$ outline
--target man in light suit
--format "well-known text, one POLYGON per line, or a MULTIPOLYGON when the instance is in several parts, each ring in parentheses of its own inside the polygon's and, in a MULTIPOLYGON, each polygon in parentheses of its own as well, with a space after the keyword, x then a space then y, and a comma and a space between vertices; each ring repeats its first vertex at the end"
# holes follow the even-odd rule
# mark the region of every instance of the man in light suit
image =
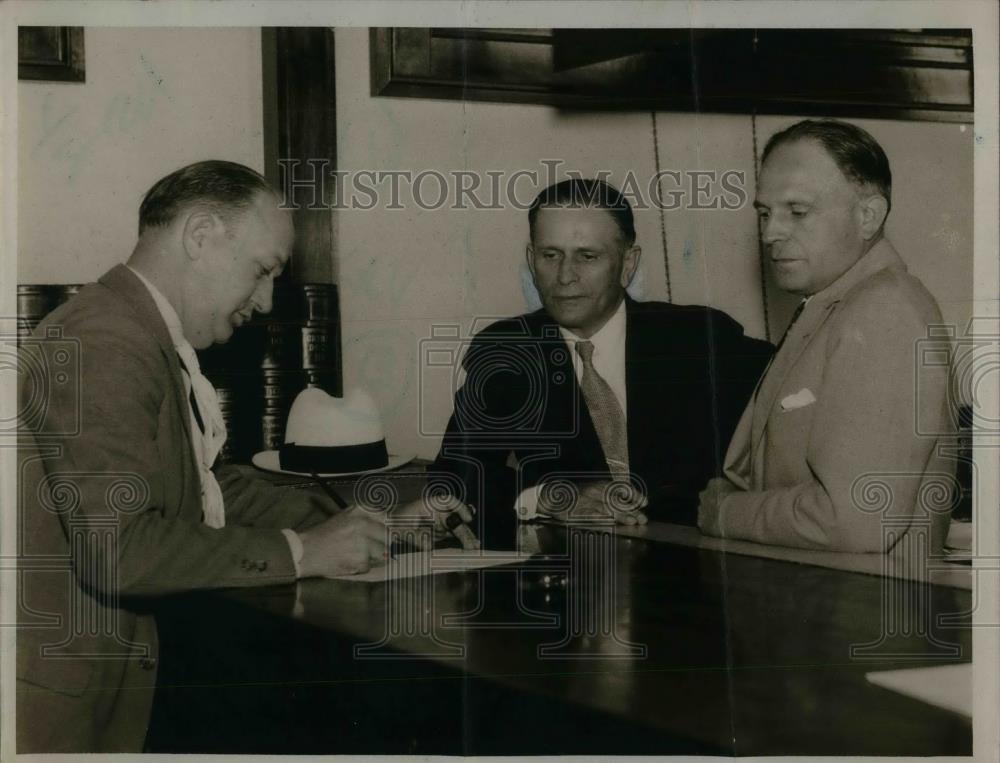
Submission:
POLYGON ((698 525, 705 534, 786 546, 852 552, 886 552, 919 525, 932 550, 940 550, 947 530, 950 501, 927 501, 952 489, 952 463, 942 458, 937 445, 953 426, 947 403, 948 363, 920 363, 920 345, 928 340, 928 326, 942 322, 937 303, 883 235, 891 200, 891 174, 887 156, 872 136, 854 125, 832 120, 806 120, 773 136, 765 148, 755 204, 770 267, 780 287, 803 298, 772 362, 741 419, 726 456, 725 477, 713 480, 701 494, 698 525))
MULTIPOLYGON (((158 660, 156 628, 146 604, 148 597, 196 589, 290 583, 301 577, 342 575, 362 571, 386 556, 383 516, 353 507, 340 512, 316 493, 279 488, 212 465, 226 435, 214 390, 201 374, 194 351, 225 340, 254 313, 270 311, 273 280, 289 260, 293 237, 291 216, 261 175, 241 165, 210 160, 183 168, 158 181, 145 196, 139 212, 139 239, 126 265, 118 265, 45 319, 22 349, 25 366, 53 373, 26 373, 21 390, 22 416, 19 445, 19 551, 20 577, 17 685, 17 752, 141 752, 150 714, 158 660)), ((421 513, 424 507, 412 503, 399 511, 421 513)), ((467 521, 473 518, 464 507, 457 512, 467 521)))
POLYGON ((723 312, 703 306, 634 301, 625 293, 640 260, 631 207, 618 190, 601 181, 573 178, 544 189, 529 208, 527 262, 544 307, 536 312, 493 323, 474 337, 463 359, 464 383, 456 392, 453 412, 432 472, 482 513, 484 543, 500 546, 511 545, 516 517, 527 519, 539 514, 571 521, 604 514, 624 523, 643 523, 648 517, 694 525, 698 490, 721 469, 721 459, 737 419, 773 349, 768 343, 746 337, 740 325, 723 312))

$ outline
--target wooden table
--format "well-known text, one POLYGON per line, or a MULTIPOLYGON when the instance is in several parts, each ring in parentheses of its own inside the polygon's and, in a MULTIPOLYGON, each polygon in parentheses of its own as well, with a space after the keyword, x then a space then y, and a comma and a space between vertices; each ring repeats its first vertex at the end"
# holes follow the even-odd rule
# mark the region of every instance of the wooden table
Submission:
POLYGON ((165 600, 160 608, 162 681, 149 742, 155 751, 331 753, 508 754, 733 754, 971 755, 973 733, 968 719, 869 684, 864 674, 876 670, 970 661, 972 593, 960 586, 926 583, 704 547, 690 539, 694 529, 654 525, 646 537, 623 537, 602 529, 535 527, 541 557, 502 567, 375 583, 311 579, 296 586, 181 596, 165 600))

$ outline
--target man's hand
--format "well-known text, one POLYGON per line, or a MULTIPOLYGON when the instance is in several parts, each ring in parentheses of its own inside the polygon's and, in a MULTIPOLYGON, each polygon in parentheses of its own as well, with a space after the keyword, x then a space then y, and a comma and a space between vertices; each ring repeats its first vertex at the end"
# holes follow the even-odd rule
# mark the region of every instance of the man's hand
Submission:
POLYGON ((722 535, 721 506, 727 496, 739 490, 732 482, 725 478, 714 478, 709 481, 704 490, 699 493, 698 527, 701 532, 706 535, 718 537, 722 535))
POLYGON ((303 555, 300 565, 301 577, 332 577, 365 572, 375 563, 382 563, 387 556, 385 527, 379 517, 356 507, 351 507, 300 534, 303 547, 303 555))
MULTIPOLYGON (((300 567, 302 577, 332 577, 366 572, 374 564, 383 564, 390 555, 385 544, 389 537, 386 523, 398 518, 422 518, 433 521, 433 538, 427 545, 454 534, 466 549, 477 549, 481 546, 468 524, 474 520, 471 508, 449 495, 435 495, 394 507, 388 511, 362 506, 352 506, 321 523, 299 534, 304 549, 300 567)), ((414 532, 411 537, 418 543, 427 540, 424 534, 414 532)))
POLYGON ((452 536, 456 537, 465 549, 480 549, 480 542, 476 537, 469 525, 474 521, 473 513, 470 507, 449 494, 436 493, 391 509, 389 513, 390 518, 410 517, 434 519, 433 540, 436 542, 452 536))
POLYGON ((629 482, 624 480, 604 480, 581 482, 574 482, 567 480, 555 480, 538 485, 538 513, 559 521, 571 523, 601 517, 611 517, 619 524, 632 525, 644 525, 649 520, 641 510, 648 505, 648 499, 629 482))

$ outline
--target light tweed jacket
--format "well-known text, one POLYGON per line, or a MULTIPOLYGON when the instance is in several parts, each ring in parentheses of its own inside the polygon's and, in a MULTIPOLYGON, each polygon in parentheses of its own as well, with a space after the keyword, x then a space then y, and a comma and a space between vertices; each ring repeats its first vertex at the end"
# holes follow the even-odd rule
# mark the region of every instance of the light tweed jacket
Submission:
POLYGON ((911 275, 891 244, 883 238, 835 283, 813 296, 790 331, 743 414, 725 457, 725 475, 742 490, 725 497, 720 508, 721 536, 784 546, 858 552, 885 552, 918 527, 932 550, 939 550, 947 533, 955 461, 943 456, 938 447, 949 442, 954 424, 948 402, 950 371, 948 342, 928 340, 928 326, 942 322, 938 305, 920 281, 911 275))
POLYGON ((36 339, 58 329, 63 336, 25 344, 25 362, 54 373, 26 374, 20 390, 23 411, 31 410, 35 418, 23 425, 19 447, 19 518, 20 580, 17 685, 18 752, 142 751, 156 680, 158 643, 148 597, 196 589, 287 583, 295 579, 294 563, 280 527, 306 527, 324 517, 312 495, 281 489, 225 469, 217 474, 225 498, 227 526, 219 530, 203 525, 199 476, 191 443, 188 402, 176 354, 165 325, 147 289, 127 268, 119 265, 46 318, 35 332, 36 339), (69 350, 68 377, 58 376, 54 341, 69 350))

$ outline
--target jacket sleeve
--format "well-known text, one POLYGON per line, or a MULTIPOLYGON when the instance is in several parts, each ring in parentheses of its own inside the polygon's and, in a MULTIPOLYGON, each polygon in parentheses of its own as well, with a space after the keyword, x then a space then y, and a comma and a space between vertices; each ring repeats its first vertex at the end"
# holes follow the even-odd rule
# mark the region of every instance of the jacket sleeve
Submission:
POLYGON ((223 494, 227 524, 251 527, 304 530, 322 522, 330 516, 321 508, 326 499, 311 489, 274 485, 265 480, 242 473, 236 466, 226 465, 216 469, 215 474, 223 494))
POLYGON ((136 338, 137 325, 113 316, 93 316, 75 320, 71 340, 78 347, 77 385, 55 383, 43 377, 27 382, 22 394, 46 399, 46 419, 35 440, 56 455, 43 461, 41 484, 24 487, 40 496, 35 510, 56 512, 68 540, 74 572, 84 587, 117 595, 157 595, 196 589, 284 583, 295 580, 294 564, 285 538, 279 529, 236 526, 214 529, 190 518, 201 516, 196 507, 169 512, 164 503, 164 487, 184 478, 183 474, 165 473, 157 442, 165 413, 161 414, 169 378, 168 368, 157 349, 152 351, 136 338), (78 432, 56 437, 57 432, 78 432))
POLYGON ((785 488, 731 493, 722 501, 720 523, 722 536, 785 546, 856 552, 887 552, 893 535, 883 531, 885 513, 866 503, 865 485, 890 484, 893 518, 911 521, 917 509, 919 486, 935 445, 935 438, 918 435, 915 417, 917 406, 932 412, 939 424, 946 420, 947 365, 922 369, 915 378, 915 354, 927 324, 915 307, 900 300, 899 293, 869 290, 841 309, 828 335, 824 372, 805 452, 811 479, 785 488))
POLYGON ((497 374, 491 366, 497 359, 492 349, 497 345, 481 337, 474 339, 462 361, 466 377, 454 395, 454 405, 437 458, 428 469, 429 484, 454 495, 477 509, 481 518, 480 537, 485 543, 503 542, 514 524, 515 472, 508 465, 508 459, 513 449, 510 442, 505 442, 502 422, 509 419, 511 402, 503 382, 504 374, 497 374))

